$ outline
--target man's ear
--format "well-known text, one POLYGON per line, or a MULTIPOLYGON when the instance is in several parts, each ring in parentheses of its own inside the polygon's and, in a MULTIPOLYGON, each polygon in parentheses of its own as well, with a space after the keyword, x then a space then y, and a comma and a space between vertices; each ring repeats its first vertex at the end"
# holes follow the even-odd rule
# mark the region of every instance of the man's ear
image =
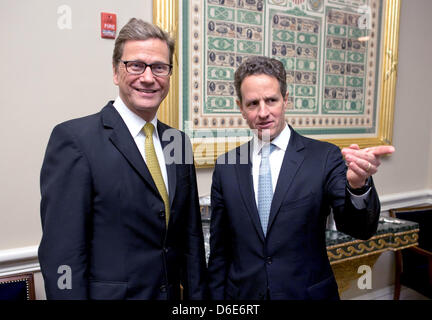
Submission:
POLYGON ((115 85, 118 85, 119 84, 118 77, 118 64, 117 66, 113 64, 113 81, 115 85))
POLYGON ((236 103, 240 110, 243 118, 246 119, 244 113, 244 109, 240 100, 238 100, 237 98, 236 103))
POLYGON ((289 93, 287 89, 284 99, 283 97, 283 99, 284 103, 283 101, 284 105, 284 110, 285 112, 287 108, 289 93))

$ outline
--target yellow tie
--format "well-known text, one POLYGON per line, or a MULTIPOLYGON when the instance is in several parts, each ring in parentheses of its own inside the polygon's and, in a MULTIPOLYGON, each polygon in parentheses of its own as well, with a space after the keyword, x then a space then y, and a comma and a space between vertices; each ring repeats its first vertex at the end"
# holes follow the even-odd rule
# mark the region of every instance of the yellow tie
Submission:
POLYGON ((159 192, 163 200, 165 207, 165 211, 166 225, 168 228, 169 214, 170 214, 169 199, 165 184, 162 175, 158 160, 156 154, 153 142, 153 136, 154 127, 152 123, 149 122, 144 125, 145 141, 145 149, 146 163, 149 170, 159 192))

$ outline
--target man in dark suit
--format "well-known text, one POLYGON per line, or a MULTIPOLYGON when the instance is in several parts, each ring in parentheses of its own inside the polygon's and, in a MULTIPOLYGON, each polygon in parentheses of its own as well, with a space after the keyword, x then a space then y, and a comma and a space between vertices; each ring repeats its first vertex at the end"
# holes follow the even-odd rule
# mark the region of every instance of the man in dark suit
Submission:
POLYGON ((367 239, 376 232, 380 210, 380 203, 371 177, 377 170, 380 155, 393 152, 393 146, 374 147, 362 150, 356 145, 343 149, 344 161, 340 149, 334 145, 303 137, 285 123, 285 113, 288 97, 285 69, 280 61, 264 57, 253 57, 243 63, 235 73, 235 85, 238 98, 237 103, 250 128, 255 132, 251 141, 219 157, 214 170, 211 193, 211 221, 210 254, 208 270, 211 299, 339 299, 338 288, 327 257, 325 237, 326 221, 332 207, 337 229, 358 238, 367 239))
POLYGON ((39 258, 48 299, 180 299, 182 286, 184 299, 202 299, 204 295, 206 266, 195 170, 190 142, 185 134, 158 121, 156 114, 160 104, 168 93, 174 47, 174 41, 162 29, 141 20, 131 19, 121 30, 116 40, 113 56, 114 83, 119 87, 119 97, 114 101, 110 101, 99 113, 65 122, 55 127, 49 141, 41 172, 41 212, 43 235, 39 249, 39 258))

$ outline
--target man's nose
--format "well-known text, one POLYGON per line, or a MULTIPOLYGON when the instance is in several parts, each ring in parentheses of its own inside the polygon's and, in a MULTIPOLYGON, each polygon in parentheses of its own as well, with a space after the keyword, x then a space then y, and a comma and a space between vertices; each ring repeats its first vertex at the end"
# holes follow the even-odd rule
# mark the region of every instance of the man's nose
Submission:
POLYGON ((258 114, 260 118, 265 118, 269 115, 269 111, 268 107, 264 101, 260 101, 259 106, 258 114))
POLYGON ((140 76, 140 81, 145 82, 152 82, 154 81, 154 77, 152 72, 150 66, 146 66, 145 70, 144 71, 140 76))

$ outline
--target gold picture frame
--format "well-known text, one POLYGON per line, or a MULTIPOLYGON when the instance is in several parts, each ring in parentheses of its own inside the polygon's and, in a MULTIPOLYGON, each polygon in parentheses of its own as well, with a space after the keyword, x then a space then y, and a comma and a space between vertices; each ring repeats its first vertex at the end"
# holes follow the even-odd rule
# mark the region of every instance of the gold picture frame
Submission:
MULTIPOLYGON (((377 103, 379 107, 377 117, 377 131, 373 137, 361 138, 353 138, 319 139, 333 143, 342 148, 356 143, 362 148, 377 145, 387 145, 392 144, 394 111, 395 90, 397 77, 400 10, 401 0, 381 0, 383 4, 382 19, 383 19, 381 44, 380 67, 378 94, 379 99, 377 103)), ((180 121, 179 80, 179 45, 177 45, 174 54, 174 66, 171 81, 171 88, 169 94, 160 107, 158 116, 160 120, 175 128, 179 128, 180 121)), ((178 0, 153 0, 153 22, 168 32, 176 39, 176 43, 179 44, 179 20, 180 9, 178 0)), ((239 142, 207 142, 206 146, 202 149, 202 143, 193 143, 197 167, 212 167, 219 155, 239 145, 239 142)))

